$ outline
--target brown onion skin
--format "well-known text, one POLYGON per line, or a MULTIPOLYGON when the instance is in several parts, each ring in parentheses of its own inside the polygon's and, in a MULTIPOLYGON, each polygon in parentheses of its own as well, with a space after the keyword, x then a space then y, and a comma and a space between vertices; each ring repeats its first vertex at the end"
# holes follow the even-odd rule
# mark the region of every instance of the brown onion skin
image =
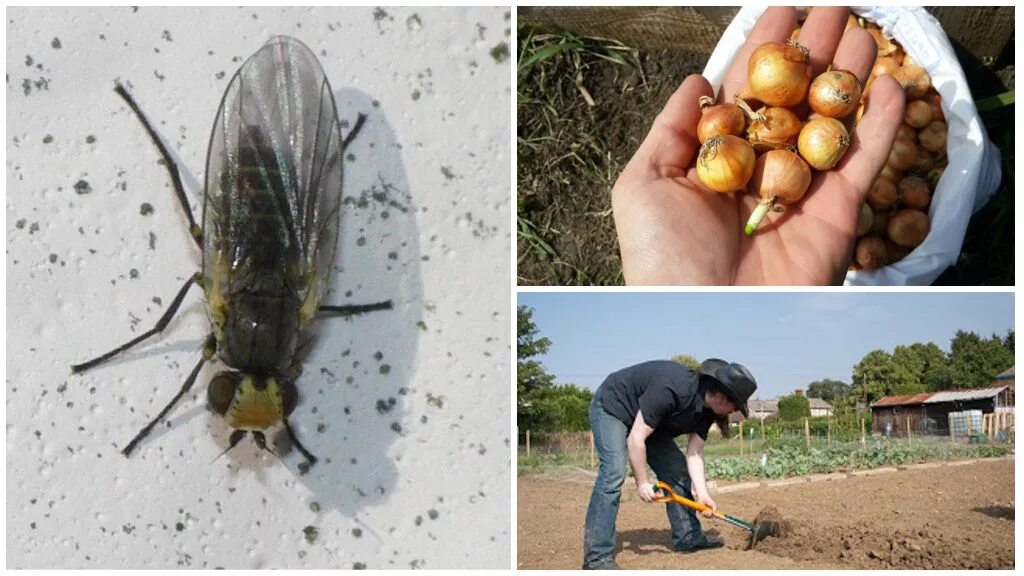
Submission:
POLYGON ((887 227, 887 233, 890 240, 901 246, 913 248, 921 244, 928 235, 930 228, 930 222, 927 214, 916 209, 903 209, 892 214, 889 219, 887 227))
POLYGON ((842 158, 849 146, 850 142, 848 133, 844 125, 837 119, 826 117, 817 117, 807 122, 802 129, 798 138, 798 147, 800 154, 813 168, 823 171, 833 168, 842 158))
POLYGON ((757 111, 766 118, 763 122, 756 119, 751 122, 747 132, 748 139, 758 151, 764 151, 785 148, 796 144, 798 136, 803 125, 798 116, 789 109, 780 107, 768 107, 757 111))
POLYGON ((750 181, 750 191, 759 194, 762 199, 773 204, 788 205, 794 203, 803 197, 809 187, 811 180, 811 171, 806 162, 796 154, 787 150, 781 149, 768 151, 757 158, 754 171, 750 181))
POLYGON ((876 60, 871 72, 871 77, 877 77, 883 75, 893 75, 901 66, 900 62, 890 56, 882 56, 876 60))
POLYGON ((874 212, 870 206, 866 202, 861 204, 858 219, 857 236, 861 237, 869 233, 873 227, 874 217, 874 212))
POLYGON ((945 118, 941 108, 941 97, 937 92, 931 91, 926 95, 924 100, 928 103, 932 110, 932 121, 945 121, 945 118))
POLYGON ((926 180, 918 176, 909 176, 900 181, 898 188, 900 200, 905 207, 920 210, 926 210, 931 201, 931 192, 926 180))
POLYGON ((842 70, 831 70, 823 73, 814 79, 809 88, 808 103, 813 111, 825 116, 840 119, 848 117, 855 112, 860 103, 862 93, 860 84, 855 75, 848 71, 842 70))
POLYGON ((934 153, 944 153, 946 150, 948 128, 945 122, 939 121, 933 121, 922 129, 919 134, 919 141, 922 148, 934 153))
POLYGON ((753 173, 756 160, 756 155, 750 143, 737 136, 728 135, 711 137, 703 145, 698 155, 697 164, 697 174, 702 183, 710 190, 721 193, 728 193, 740 191, 746 187, 753 173))
POLYGON ((901 246, 893 242, 889 238, 884 239, 889 264, 893 264, 905 258, 909 253, 913 251, 913 247, 907 247, 901 246))
POLYGON ((723 103, 702 108, 702 115, 697 127, 698 139, 702 145, 708 138, 717 135, 726 135, 743 136, 746 128, 746 117, 741 109, 733 103, 723 103))
POLYGON ((855 263, 862 269, 869 270, 879 268, 888 264, 888 256, 885 242, 882 238, 871 236, 858 239, 855 250, 855 263))
POLYGON ((890 165, 886 164, 882 169, 878 177, 881 178, 885 178, 895 183, 900 181, 903 177, 903 171, 892 167, 890 165))
POLYGON ((903 87, 905 91, 907 101, 917 100, 923 98, 931 87, 930 79, 925 70, 919 66, 913 65, 909 65, 905 64, 892 75, 903 87))
POLYGON ((770 106, 794 106, 804 101, 811 79, 812 69, 807 53, 796 42, 785 44, 774 42, 766 42, 755 49, 748 61, 748 85, 744 96, 752 97, 770 106))
POLYGON ((873 221, 872 228, 869 234, 879 236, 885 236, 887 233, 888 222, 891 215, 889 211, 875 211, 873 215, 873 221))
POLYGON ((934 167, 935 159, 932 153, 919 147, 918 146, 917 154, 914 163, 909 168, 910 171, 923 174, 929 171, 934 167))
POLYGON ((918 141, 918 130, 904 122, 897 128, 896 139, 903 138, 911 141, 916 144, 918 141))
POLYGON ((904 122, 914 128, 920 129, 931 123, 933 114, 931 106, 925 100, 914 100, 906 103, 904 118, 904 122))
POLYGON ((868 193, 866 199, 869 204, 876 210, 881 211, 887 210, 895 206, 898 199, 898 188, 896 184, 885 178, 877 178, 868 193))
POLYGON ((916 158, 917 146, 912 142, 906 139, 895 139, 887 161, 887 166, 900 171, 908 169, 914 162, 916 158))

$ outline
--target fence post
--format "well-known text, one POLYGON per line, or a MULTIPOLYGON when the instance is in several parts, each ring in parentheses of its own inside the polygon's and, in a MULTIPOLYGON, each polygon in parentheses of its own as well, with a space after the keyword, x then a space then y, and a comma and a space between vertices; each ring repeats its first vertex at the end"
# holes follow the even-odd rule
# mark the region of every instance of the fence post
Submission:
POLYGON ((862 446, 866 446, 865 422, 865 421, 863 417, 861 419, 861 428, 862 436, 861 440, 862 446))
POLYGON ((529 428, 526 432, 526 454, 528 458, 530 455, 530 431, 529 428))
POLYGON ((809 419, 805 416, 805 442, 808 449, 810 448, 810 442, 809 423, 809 419))
POLYGON ((906 425, 908 441, 908 446, 912 447, 912 435, 910 423, 910 419, 908 416, 906 419, 906 425))
POLYGON ((594 439, 593 430, 589 431, 590 447, 590 465, 591 469, 595 468, 595 443, 594 439))
POLYGON ((739 429, 740 451, 740 456, 744 456, 744 446, 743 421, 739 421, 739 429))
POLYGON ((765 432, 764 419, 762 418, 760 422, 760 428, 762 444, 762 450, 765 439, 765 432))
POLYGON ((827 425, 827 444, 830 448, 831 446, 831 413, 828 414, 827 425))

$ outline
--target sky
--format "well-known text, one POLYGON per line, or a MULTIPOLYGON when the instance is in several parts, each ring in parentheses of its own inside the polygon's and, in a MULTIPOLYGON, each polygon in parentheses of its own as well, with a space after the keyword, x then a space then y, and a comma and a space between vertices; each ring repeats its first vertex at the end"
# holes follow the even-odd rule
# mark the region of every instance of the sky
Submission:
POLYGON ((803 292, 688 292, 684 293, 566 292, 519 292, 518 303, 534 309, 533 319, 541 335, 552 342, 547 354, 538 358, 559 384, 573 384, 595 390, 609 373, 637 363, 686 353, 700 360, 715 357, 747 366, 759 384, 754 398, 768 399, 786 395, 813 382, 827 378, 850 383, 853 368, 870 350, 881 349, 891 352, 898 345, 933 342, 947 352, 957 330, 972 331, 986 338, 994 333, 1002 337, 1015 326, 1013 293, 803 292))

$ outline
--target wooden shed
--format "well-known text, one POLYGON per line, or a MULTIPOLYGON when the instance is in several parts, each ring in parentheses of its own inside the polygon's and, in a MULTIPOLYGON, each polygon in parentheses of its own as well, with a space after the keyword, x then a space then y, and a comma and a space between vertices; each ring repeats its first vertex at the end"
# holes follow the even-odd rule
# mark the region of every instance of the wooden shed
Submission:
POLYGON ((1014 401, 1013 391, 1006 385, 988 388, 967 390, 954 390, 906 396, 892 396, 883 398, 871 404, 872 416, 872 433, 906 437, 908 428, 915 434, 925 433, 948 434, 950 413, 971 410, 979 410, 984 414, 1013 411, 1014 401), (923 422, 926 418, 930 422, 923 422))
POLYGON ((922 428, 922 421, 930 416, 925 403, 934 394, 917 394, 904 396, 887 396, 871 404, 872 418, 872 434, 887 434, 902 437, 907 436, 908 426, 916 435, 922 428))

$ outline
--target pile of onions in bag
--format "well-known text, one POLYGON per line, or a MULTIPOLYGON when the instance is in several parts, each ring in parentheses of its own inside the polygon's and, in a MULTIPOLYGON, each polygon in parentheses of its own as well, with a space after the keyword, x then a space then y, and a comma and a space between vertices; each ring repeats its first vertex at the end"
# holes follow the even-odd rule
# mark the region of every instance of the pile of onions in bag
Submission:
MULTIPOLYGON (((867 87, 879 75, 890 74, 903 86, 906 97, 905 114, 886 164, 871 188, 861 209, 853 268, 872 269, 898 262, 924 241, 930 230, 928 209, 938 182, 948 162, 946 154, 947 125, 941 107, 941 98, 932 86, 928 74, 909 57, 895 40, 886 39, 875 24, 861 20, 857 23, 867 29, 878 45, 877 57, 867 87)), ((863 109, 863 104, 855 117, 858 122, 863 109)))

